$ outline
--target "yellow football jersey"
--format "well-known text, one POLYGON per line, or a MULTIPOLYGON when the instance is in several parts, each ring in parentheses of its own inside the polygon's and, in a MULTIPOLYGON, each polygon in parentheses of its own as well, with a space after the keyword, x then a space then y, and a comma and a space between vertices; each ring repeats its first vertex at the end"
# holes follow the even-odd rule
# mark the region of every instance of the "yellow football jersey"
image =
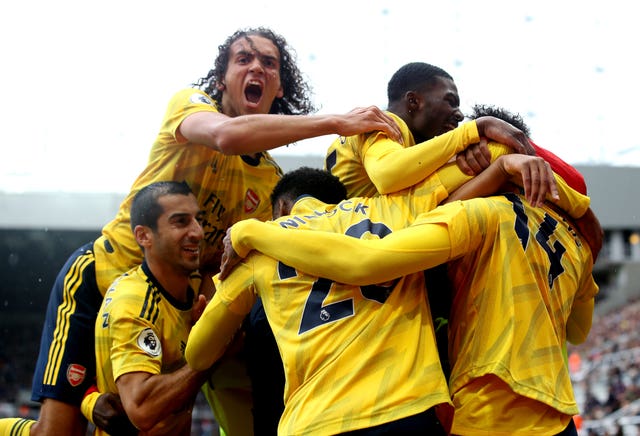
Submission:
POLYGON ((473 431, 475 417, 485 415, 493 418, 494 430, 508 432, 545 427, 545 423, 524 414, 500 415, 500 410, 482 407, 488 403, 479 392, 472 391, 465 397, 465 386, 475 379, 488 374, 497 376, 516 394, 546 405, 565 415, 564 423, 558 421, 557 417, 550 417, 547 432, 560 432, 578 411, 562 349, 567 341, 567 326, 576 307, 585 304, 589 307, 598 289, 591 274, 593 262, 589 248, 566 220, 553 209, 531 207, 518 195, 508 194, 489 199, 470 202, 465 206, 470 222, 487 223, 478 229, 482 236, 471 236, 476 240, 473 251, 449 263, 449 274, 455 291, 450 319, 449 350, 452 367, 450 386, 454 402, 461 405, 456 410, 453 432, 473 431))
MULTIPOLYGON (((215 280, 217 292, 199 322, 209 324, 209 338, 194 337, 205 334, 196 323, 189 342, 201 343, 201 353, 209 354, 225 345, 229 338, 214 332, 219 330, 206 322, 209 312, 223 305, 239 319, 250 310, 258 295, 262 298, 266 313, 278 343, 286 374, 285 409, 279 425, 279 434, 333 434, 382 424, 419 413, 437 405, 445 424, 451 413, 447 384, 440 364, 429 307, 425 294, 423 273, 418 273, 387 283, 368 286, 349 286, 305 274, 266 256, 253 255, 240 265, 223 281, 215 280)), ((412 196, 391 196, 346 200, 335 206, 327 206, 310 197, 299 199, 291 215, 276 221, 281 226, 343 233, 356 238, 380 238, 408 225, 408 217, 419 213, 425 208, 433 208, 447 193, 435 176, 412 196)))
POLYGON ((117 216, 103 228, 102 235, 94 245, 96 261, 96 276, 100 290, 104 293, 116 277, 142 262, 142 254, 133 236, 130 226, 130 207, 133 197, 142 187, 157 181, 169 180, 186 182, 193 192, 203 213, 202 224, 205 234, 205 242, 201 257, 201 266, 217 269, 222 247, 222 240, 228 227, 239 220, 251 218, 266 220, 271 218, 270 192, 282 175, 281 169, 267 152, 260 153, 257 159, 246 156, 225 155, 201 144, 189 143, 177 133, 182 120, 193 113, 205 111, 217 112, 215 103, 203 92, 196 89, 185 89, 175 94, 170 102, 158 135, 151 149, 147 166, 134 182, 130 192, 120 206, 117 216))
MULTIPOLYGON (((144 263, 117 280, 106 294, 96 321, 96 341, 97 385, 100 392, 118 392, 115 382, 119 376, 133 372, 144 372, 152 374, 170 373, 185 365, 184 350, 192 322, 191 310, 195 294, 192 290, 187 304, 179 302, 164 290, 152 275, 145 262, 144 263)), ((191 416, 190 408, 186 408, 182 412, 169 416, 158 425, 156 429, 163 429, 163 434, 184 434, 185 430, 190 428, 191 416)), ((97 435, 107 434, 98 429, 97 435)))

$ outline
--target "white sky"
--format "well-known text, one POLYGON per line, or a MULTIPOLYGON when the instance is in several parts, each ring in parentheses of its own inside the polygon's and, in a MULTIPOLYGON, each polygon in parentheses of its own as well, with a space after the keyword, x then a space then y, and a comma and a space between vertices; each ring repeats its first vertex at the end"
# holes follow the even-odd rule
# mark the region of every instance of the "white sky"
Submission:
MULTIPOLYGON (((640 140, 630 131, 640 95, 638 62, 632 48, 640 39, 635 2, 619 0, 601 1, 556 0, 526 1, 457 0, 449 1, 390 0, 258 1, 223 2, 219 0, 117 0, 102 2, 79 0, 5 0, 0 7, 0 116, 2 131, 2 154, 0 160, 0 191, 126 192, 143 165, 171 95, 206 74, 212 65, 219 44, 236 29, 264 25, 285 36, 297 55, 302 72, 309 78, 320 113, 344 113, 357 106, 386 105, 386 83, 395 70, 409 61, 425 61, 445 68, 456 80, 465 112, 474 103, 492 103, 522 114, 532 129, 532 139, 572 163, 640 166, 640 140)), ((323 154, 332 137, 326 137, 273 151, 274 156, 285 154, 323 154)))

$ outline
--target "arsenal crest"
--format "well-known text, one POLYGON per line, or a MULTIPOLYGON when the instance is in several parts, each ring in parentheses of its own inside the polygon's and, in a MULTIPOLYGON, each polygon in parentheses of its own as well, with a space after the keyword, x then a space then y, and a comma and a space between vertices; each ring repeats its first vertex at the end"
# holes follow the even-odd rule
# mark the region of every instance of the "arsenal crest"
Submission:
POLYGON ((77 364, 70 364, 67 369, 66 377, 71 386, 75 387, 79 385, 84 381, 86 374, 86 369, 84 366, 77 364))
POLYGON ((255 211, 260 202, 258 195, 251 189, 247 189, 245 196, 244 207, 244 213, 251 213, 255 211))

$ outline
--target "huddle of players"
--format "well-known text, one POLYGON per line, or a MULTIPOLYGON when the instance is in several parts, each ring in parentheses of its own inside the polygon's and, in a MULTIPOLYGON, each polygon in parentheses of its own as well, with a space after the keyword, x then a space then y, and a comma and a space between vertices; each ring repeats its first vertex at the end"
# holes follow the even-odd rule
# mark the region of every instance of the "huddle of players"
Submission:
POLYGON ((536 147, 539 158, 523 155, 494 158, 509 151, 531 154, 531 143, 520 129, 488 115, 463 124, 454 80, 443 70, 421 62, 405 65, 390 80, 388 113, 375 108, 355 109, 346 115, 314 116, 303 84, 283 38, 266 29, 252 29, 229 36, 210 74, 193 88, 181 91, 170 102, 146 169, 139 176, 114 221, 104 227, 102 237, 78 250, 61 271, 51 296, 43 338, 34 385, 34 400, 44 401, 39 421, 0 420, 0 434, 82 434, 84 427, 78 405, 100 433, 189 434, 192 403, 201 385, 224 432, 228 434, 274 433, 279 420, 279 434, 393 433, 422 434, 427 430, 472 435, 477 429, 549 435, 571 430, 571 416, 578 412, 562 357, 565 340, 582 341, 589 328, 596 286, 589 274, 599 246, 598 236, 585 240, 575 227, 600 232, 586 198, 565 185, 565 180, 586 193, 580 174, 547 151, 536 147), (448 385, 441 366, 422 270, 446 262, 454 291, 449 323, 451 374, 448 385), (327 172, 303 170, 284 176, 265 150, 329 132, 341 135, 328 150, 327 172), (263 399, 241 370, 234 343, 242 345, 242 323, 249 333, 266 338, 258 355, 274 357, 253 363, 254 382, 274 379, 263 399), (227 238, 239 255, 256 248, 274 258, 253 254, 224 278, 211 281, 223 252, 223 238, 228 227, 239 221, 227 238), (509 193, 489 204, 458 202, 436 209, 441 202, 492 194, 515 175, 527 194, 509 193), (525 405, 535 413, 486 416, 482 407, 487 401, 503 412, 525 405), (405 230, 426 232, 417 248, 401 236, 405 230), (510 147, 492 147, 492 158, 484 145, 466 148, 486 137, 510 147), (397 245, 389 250, 359 238, 368 234, 397 245), (92 343, 95 323, 97 380, 93 378, 94 353, 76 345, 92 343), (547 194, 559 204, 535 208, 547 194), (279 226, 301 228, 272 236, 279 226), (502 234, 510 218, 515 236, 502 234), (250 222, 246 218, 275 219, 273 223, 250 222), (269 401, 275 406, 258 419, 269 401), (204 296, 211 300, 201 317, 204 296), (547 161, 562 177, 554 178, 547 161), (290 244, 272 242, 292 237, 290 244), (346 243, 348 251, 333 250, 346 243), (355 242, 370 243, 363 250, 355 242), (542 283, 537 276, 548 270, 542 283), (327 244, 322 237, 336 237, 327 244))
MULTIPOLYGON (((583 180, 575 170, 537 146, 563 177, 555 177, 547 160, 521 155, 504 155, 472 181, 452 162, 415 184, 391 194, 368 197, 349 196, 336 204, 343 183, 324 172, 305 168, 286 174, 271 194, 274 222, 243 221, 232 226, 226 238, 231 247, 222 261, 257 250, 231 271, 214 278, 217 291, 191 332, 186 351, 187 362, 195 368, 205 369, 215 362, 249 313, 249 330, 254 326, 256 301, 263 306, 281 356, 285 382, 283 411, 277 427, 279 434, 525 434, 577 434, 572 418, 578 411, 563 353, 565 341, 582 342, 590 328, 596 285, 590 272, 602 232, 589 207, 589 198, 568 187, 566 179, 583 190, 583 180), (450 373, 447 381, 439 358, 431 312, 425 296, 424 270, 446 262, 452 295, 451 308, 447 311, 450 373), (513 175, 525 187, 525 195, 504 185, 513 175), (578 226, 594 236, 583 239, 576 230, 578 226), (474 198, 494 194, 499 188, 502 195, 485 198, 474 198), (543 203, 547 193, 554 203, 543 203)), ((347 159, 361 151, 387 156, 382 149, 393 141, 376 141, 375 134, 338 139, 328 151, 330 161, 337 150, 344 155, 329 166, 336 174, 358 174, 370 156, 347 159)), ((267 379, 278 373, 277 361, 270 364, 264 351, 252 377, 267 379)), ((271 400, 268 392, 254 389, 255 413, 271 400)), ((505 153, 505 148, 496 146, 493 154, 505 153)), ((275 428, 267 423, 255 431, 275 428)), ((450 292, 448 288, 430 291, 450 292)))

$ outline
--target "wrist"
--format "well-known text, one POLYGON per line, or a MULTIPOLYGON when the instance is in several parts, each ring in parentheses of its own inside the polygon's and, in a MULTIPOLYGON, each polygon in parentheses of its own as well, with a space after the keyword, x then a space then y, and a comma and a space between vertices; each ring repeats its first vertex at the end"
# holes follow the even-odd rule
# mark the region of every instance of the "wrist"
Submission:
POLYGON ((85 394, 81 403, 81 411, 84 417, 93 424, 95 424, 93 417, 93 412, 98 399, 101 394, 97 389, 96 385, 90 387, 85 394))
POLYGON ((501 155, 497 157, 496 157, 492 164, 488 168, 494 167, 500 170, 500 171, 504 176, 504 177, 508 179, 509 178, 513 175, 508 167, 509 167, 509 163, 507 157, 506 159, 505 155, 501 155))
POLYGON ((246 239, 247 232, 246 227, 251 225, 251 220, 244 220, 246 221, 241 221, 233 225, 231 232, 231 243, 234 250, 239 257, 245 258, 251 250, 251 247, 247 246, 246 239))
POLYGON ((475 124, 478 136, 479 137, 486 136, 485 133, 485 129, 487 121, 487 117, 480 117, 472 121, 475 123, 475 124))
POLYGON ((468 123, 464 123, 463 126, 467 128, 466 134, 468 135, 467 138, 468 145, 474 144, 478 143, 483 135, 481 132, 478 120, 474 120, 468 123))

